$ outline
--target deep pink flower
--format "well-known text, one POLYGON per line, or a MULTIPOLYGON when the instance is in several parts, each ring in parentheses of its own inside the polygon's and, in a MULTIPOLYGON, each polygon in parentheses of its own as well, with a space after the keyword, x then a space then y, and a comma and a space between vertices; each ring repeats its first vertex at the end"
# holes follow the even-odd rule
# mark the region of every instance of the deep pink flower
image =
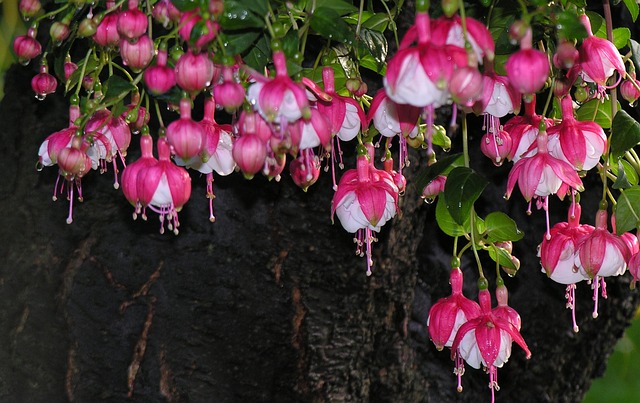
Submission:
POLYGON ((131 131, 125 120, 120 116, 113 116, 110 110, 104 109, 94 113, 85 126, 85 134, 91 134, 97 132, 101 133, 109 139, 114 156, 117 151, 123 162, 131 141, 131 131))
POLYGON ((373 121, 374 126, 382 136, 389 137, 393 137, 398 134, 404 137, 415 137, 418 132, 418 121, 421 112, 419 107, 403 104, 397 104, 389 99, 384 89, 380 89, 373 98, 368 114, 368 122, 373 121))
POLYGON ((56 78, 52 75, 48 73, 48 69, 46 64, 42 64, 40 67, 40 73, 36 75, 32 78, 31 84, 32 88, 35 93, 38 100, 44 100, 47 95, 55 92, 57 86, 57 82, 56 78))
POLYGON ((550 155, 547 149, 548 137, 546 131, 540 131, 537 136, 537 150, 535 155, 525 157, 517 161, 510 172, 508 177, 506 197, 510 197, 512 191, 517 181, 520 190, 525 200, 529 201, 534 197, 545 197, 549 195, 558 193, 561 199, 571 188, 581 191, 583 189, 582 182, 575 170, 567 162, 557 159, 550 155))
POLYGON ((281 51, 275 51, 273 54, 273 62, 276 73, 275 77, 271 79, 266 78, 256 73, 251 74, 256 81, 249 88, 247 94, 248 101, 252 104, 254 109, 269 122, 281 124, 281 120, 289 122, 293 122, 301 118, 308 119, 311 114, 305 89, 298 83, 294 82, 288 75, 285 54, 281 51))
POLYGON ((422 192, 421 197, 428 203, 432 203, 439 194, 444 191, 444 187, 447 179, 447 177, 443 175, 439 175, 429 182, 424 188, 422 192))
MULTIPOLYGON (((203 21, 203 19, 200 15, 200 9, 194 9, 194 10, 183 12, 179 22, 180 27, 179 32, 182 39, 187 43, 191 43, 192 31, 196 25, 203 21)), ((207 46, 216 36, 219 30, 218 23, 209 19, 203 24, 206 28, 206 32, 201 32, 194 44, 194 49, 198 50, 207 46)))
POLYGON ((233 149, 232 151, 234 160, 247 179, 251 179, 254 175, 262 170, 264 165, 267 154, 266 145, 256 134, 244 134, 233 143, 233 149))
POLYGON ((19 9, 22 16, 25 20, 35 16, 40 12, 42 8, 40 0, 19 0, 19 9))
POLYGON ((460 106, 470 108, 483 96, 483 77, 476 67, 463 66, 456 69, 452 74, 449 84, 449 90, 452 100, 460 106))
POLYGON ((171 89, 176 83, 176 77, 174 69, 167 66, 167 50, 160 48, 158 52, 155 65, 148 68, 144 71, 144 81, 150 93, 157 96, 165 93, 171 89))
POLYGON ((541 90, 549 76, 550 70, 549 62, 547 56, 544 52, 532 48, 532 35, 531 28, 527 28, 527 32, 520 42, 520 50, 510 55, 505 67, 509 80, 515 89, 521 93, 527 95, 533 94, 541 90))
POLYGON ((506 320, 510 323, 519 331, 521 327, 521 318, 517 311, 508 305, 508 291, 503 282, 501 278, 499 278, 495 293, 497 302, 498 305, 492 309, 493 314, 497 317, 502 318, 506 320))
POLYGON ((579 53, 574 44, 566 40, 561 40, 552 59, 555 67, 559 69, 569 69, 573 67, 578 60, 579 56, 579 53))
POLYGON ((539 131, 540 124, 543 120, 547 128, 552 125, 552 120, 536 114, 535 110, 536 100, 534 95, 530 101, 524 101, 525 111, 524 115, 516 116, 512 118, 504 124, 503 129, 509 133, 512 141, 512 147, 508 157, 511 161, 516 162, 524 156, 529 156, 533 154, 531 148, 535 142, 539 131))
POLYGON ((566 161, 570 164, 577 170, 589 170, 597 165, 607 146, 607 139, 602 128, 596 123, 592 121, 577 121, 573 114, 573 102, 570 95, 567 94, 561 101, 562 109, 562 121, 558 124, 548 129, 549 141, 549 150, 550 154, 559 159, 566 161))
MULTIPOLYGON (((76 135, 73 138, 70 146, 61 149, 58 154, 57 163, 59 167, 59 178, 62 177, 66 180, 67 186, 67 198, 69 201, 69 213, 66 222, 70 225, 73 221, 73 213, 74 185, 78 192, 78 197, 79 201, 83 201, 81 180, 84 175, 91 170, 92 165, 92 161, 86 153, 86 143, 82 142, 82 136, 76 135)), ((56 194, 58 182, 56 181, 53 200, 57 200, 56 194)), ((61 186, 60 191, 63 191, 61 186)))
POLYGON ((37 32, 35 28, 30 28, 26 35, 15 37, 13 44, 13 50, 17 57, 20 64, 26 65, 34 58, 40 55, 42 51, 42 45, 35 39, 37 32))
POLYGON ((633 107, 640 96, 640 81, 635 78, 635 73, 631 73, 629 78, 625 79, 620 86, 620 93, 625 100, 627 100, 633 107))
POLYGON ((511 151, 512 143, 509 133, 504 130, 498 130, 498 133, 490 132, 485 133, 482 138, 480 144, 480 148, 484 155, 491 159, 495 166, 501 166, 511 151))
POLYGON ((148 19, 145 13, 138 9, 138 0, 129 0, 128 5, 128 9, 119 13, 118 12, 117 30, 121 38, 127 41, 134 42, 139 38, 146 33, 148 26, 148 19))
POLYGON ((316 182, 320 173, 320 163, 319 158, 315 155, 311 149, 303 149, 298 157, 292 161, 289 166, 291 176, 294 183, 306 192, 310 186, 316 182))
POLYGON ((455 338, 457 332, 461 325, 479 316, 481 312, 480 307, 476 302, 468 299, 462 294, 463 280, 463 274, 460 268, 454 267, 450 273, 450 281, 452 292, 450 296, 440 299, 434 304, 430 308, 427 325, 430 337, 439 352, 445 347, 451 347, 455 338))
POLYGON ((99 45, 105 47, 115 47, 119 45, 121 39, 117 29, 118 17, 118 12, 114 11, 104 16, 104 17, 97 27, 96 32, 93 36, 93 40, 99 45))
POLYGON ((58 155, 61 149, 71 146, 71 140, 76 133, 78 128, 75 124, 76 119, 78 119, 80 115, 80 109, 78 105, 70 105, 69 110, 69 116, 68 127, 57 132, 53 133, 46 138, 41 145, 38 152, 39 157, 38 164, 39 169, 46 166, 50 166, 56 164, 58 155))
POLYGON ((345 97, 338 94, 335 88, 334 71, 332 67, 323 67, 323 77, 324 91, 331 96, 331 101, 318 100, 317 106, 318 110, 329 120, 330 124, 331 134, 336 136, 343 141, 351 141, 364 127, 366 122, 366 118, 361 106, 356 100, 350 97, 345 97))
POLYGON ((183 160, 188 160, 197 155, 203 150, 205 138, 205 134, 202 125, 194 121, 191 117, 191 102, 190 98, 184 98, 180 100, 180 119, 174 121, 167 127, 166 134, 166 140, 171 146, 172 151, 183 160))
POLYGON ((507 320, 495 314, 491 309, 491 298, 487 289, 479 291, 479 300, 482 314, 462 325, 459 329, 452 345, 452 359, 463 358, 468 364, 477 369, 482 365, 489 374, 490 378, 489 386, 492 391, 492 396, 498 388, 497 377, 497 369, 503 366, 510 356, 512 343, 514 341, 525 351, 527 359, 531 358, 531 353, 517 328, 507 320))
POLYGON ((134 71, 137 72, 147 67, 153 58, 154 54, 154 45, 152 39, 147 35, 141 35, 135 43, 132 43, 126 40, 121 40, 120 45, 120 53, 123 60, 123 64, 129 67, 134 71))
POLYGON ((201 53, 195 54, 190 50, 181 55, 175 67, 176 81, 179 86, 186 91, 196 93, 211 85, 214 73, 214 65, 206 53, 201 53))
POLYGON ((317 108, 311 108, 311 116, 309 120, 300 119, 287 127, 291 136, 292 149, 294 155, 298 149, 302 150, 321 146, 326 149, 330 148, 332 135, 329 123, 324 115, 317 108))
POLYGON ((63 65, 64 71, 65 81, 68 81, 72 75, 78 68, 79 67, 68 58, 69 59, 65 60, 64 67, 63 65))
POLYGON ((441 46, 448 45, 453 45, 459 48, 465 49, 465 39, 468 40, 476 57, 476 62, 482 65, 483 59, 493 60, 495 52, 495 45, 491 34, 486 25, 470 17, 466 17, 465 20, 467 33, 466 38, 463 31, 462 20, 460 16, 456 15, 451 18, 441 17, 433 22, 431 36, 434 43, 441 46))
POLYGON ((235 66, 223 66, 222 69, 223 82, 215 85, 213 89, 215 98, 217 103, 228 111, 231 112, 242 106, 245 98, 245 88, 238 82, 236 68, 235 66))
POLYGON ((150 166, 155 165, 158 161, 153 155, 153 138, 147 133, 140 136, 141 157, 137 160, 127 165, 125 169, 123 170, 121 179, 123 192, 126 198, 135 209, 133 215, 134 220, 142 211, 142 207, 138 193, 138 172, 150 166))
POLYGON ((182 14, 173 4, 171 0, 159 0, 153 7, 152 14, 153 18, 165 27, 168 27, 170 23, 177 23, 180 19, 182 14))
POLYGON ((167 220, 168 228, 177 235, 179 226, 178 213, 190 198, 191 190, 191 179, 186 169, 177 166, 170 160, 170 147, 165 138, 160 138, 157 143, 158 153, 158 162, 139 170, 137 177, 137 194, 142 207, 148 207, 160 215, 161 227, 159 232, 164 233, 164 221, 167 220))

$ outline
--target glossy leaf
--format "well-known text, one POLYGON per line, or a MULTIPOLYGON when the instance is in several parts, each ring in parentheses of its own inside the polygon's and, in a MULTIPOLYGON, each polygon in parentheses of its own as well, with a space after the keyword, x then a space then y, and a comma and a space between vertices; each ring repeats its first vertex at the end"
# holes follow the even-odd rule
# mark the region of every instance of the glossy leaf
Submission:
POLYGON ((469 232, 469 216, 463 225, 458 224, 451 216, 447 208, 445 196, 442 192, 438 197, 435 214, 437 223, 440 229, 446 234, 453 237, 458 236, 463 236, 469 232))
POLYGON ((111 75, 103 85, 104 90, 105 88, 104 102, 107 103, 113 102, 113 101, 124 98, 128 93, 132 91, 136 88, 130 81, 126 80, 121 77, 116 75, 111 75))
POLYGON ((447 200, 447 208, 453 219, 459 224, 463 224, 468 217, 475 202, 479 197, 487 184, 487 181, 471 169, 466 167, 459 167, 454 169, 448 174, 444 192, 447 200))
POLYGON ((357 8, 350 2, 342 0, 316 0, 316 8, 325 7, 333 10, 337 12, 339 16, 342 16, 351 13, 357 12, 357 8))
POLYGON ((373 30, 379 32, 384 32, 387 28, 391 20, 388 14, 384 13, 377 13, 372 16, 362 23, 362 27, 373 30))
POLYGON ((617 166, 612 166, 611 169, 612 173, 617 176, 616 180, 612 186, 612 188, 617 189, 626 189, 638 184, 638 174, 629 163, 629 162, 623 159, 620 159, 617 166))
POLYGON ((263 36, 249 52, 244 58, 245 63, 257 71, 262 72, 269 61, 271 57, 270 47, 267 41, 266 37, 263 36))
POLYGON ((239 0, 225 0, 224 5, 224 11, 219 22, 223 29, 227 29, 234 30, 252 28, 261 28, 265 27, 264 15, 267 13, 266 4, 266 0, 257 0, 248 2, 244 2, 239 0), (260 11, 264 8, 264 12, 260 11))
POLYGON ((350 44, 354 42, 355 38, 354 34, 349 25, 343 20, 338 12, 328 7, 318 7, 311 16, 311 28, 324 38, 334 40, 338 42, 350 44))
POLYGON ((489 255, 494 262, 498 262, 502 266, 512 270, 517 270, 517 268, 511 259, 511 255, 505 249, 499 248, 490 247, 488 250, 489 255))
POLYGON ((491 212, 485 219, 485 233, 489 242, 518 241, 524 236, 524 233, 517 228, 516 222, 503 212, 491 212))
POLYGON ((635 186, 622 191, 618 198, 615 212, 616 224, 616 230, 618 235, 636 228, 640 225, 640 186, 635 186))
MULTIPOLYGON (((576 118, 581 121, 594 121, 600 125, 604 129, 611 128, 612 121, 611 108, 611 100, 607 98, 604 102, 599 99, 592 99, 579 107, 576 112, 576 118)), ((619 104, 617 109, 620 109, 619 104)))
POLYGON ((613 38, 613 42, 617 49, 621 49, 628 45, 629 41, 631 37, 631 32, 628 28, 624 27, 619 27, 612 30, 613 38))
POLYGON ((173 5, 179 10, 183 12, 186 11, 192 10, 196 8, 201 6, 201 2, 200 1, 190 0, 172 0, 173 5))
POLYGON ((227 31, 220 34, 225 51, 226 54, 235 55, 242 54, 255 44, 262 31, 250 30, 243 30, 241 31, 227 31))
POLYGON ((382 33, 369 29, 361 28, 358 44, 362 46, 358 47, 371 56, 369 62, 373 62, 373 66, 365 66, 361 57, 360 63, 365 67, 382 74, 385 64, 388 51, 388 45, 386 39, 382 33))
POLYGON ((442 158, 435 163, 420 170, 420 171, 415 178, 415 185, 419 192, 422 193, 422 189, 426 186, 439 175, 445 174, 452 170, 452 169, 463 165, 463 154, 454 154, 452 155, 448 155, 442 158))
POLYGON ((612 158, 619 158, 628 150, 640 143, 640 124, 625 111, 621 109, 617 112, 612 124, 610 149, 612 158))
POLYGON ((639 6, 636 0, 623 0, 624 3, 631 15, 633 23, 637 20, 639 12, 640 11, 639 6))
POLYGON ((576 13, 569 11, 565 11, 558 14, 556 18, 556 26, 561 36, 568 39, 583 39, 587 37, 587 32, 584 26, 580 21, 576 13))
POLYGON ((633 62, 637 70, 640 69, 640 43, 639 43, 632 39, 630 39, 630 45, 632 53, 632 57, 631 59, 633 62))

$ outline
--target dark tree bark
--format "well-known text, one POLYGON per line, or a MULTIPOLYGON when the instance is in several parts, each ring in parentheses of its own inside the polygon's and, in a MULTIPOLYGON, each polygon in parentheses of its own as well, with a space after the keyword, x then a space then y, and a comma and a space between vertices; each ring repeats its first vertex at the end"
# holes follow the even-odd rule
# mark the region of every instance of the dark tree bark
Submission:
MULTIPOLYGON (((155 215, 148 222, 131 220, 132 208, 113 186, 111 174, 90 173, 83 181, 85 202, 76 204, 73 224, 66 225, 67 201, 50 201, 57 173, 55 167, 36 172, 37 149, 46 136, 66 125, 67 105, 54 95, 39 103, 31 94, 28 70, 14 67, 7 76, 5 97, 0 104, 0 172, 1 249, 0 288, 0 399, 15 402, 214 402, 345 402, 349 401, 404 402, 489 401, 488 375, 469 368, 463 378, 464 393, 457 393, 449 352, 438 352, 426 335, 426 319, 431 303, 448 293, 448 266, 451 250, 450 241, 437 230, 432 207, 422 203, 411 185, 402 199, 403 215, 385 227, 375 248, 373 276, 366 277, 364 260, 355 256, 351 235, 330 220, 331 184, 327 174, 305 194, 287 178, 273 184, 260 177, 248 182, 237 176, 216 179, 216 224, 208 222, 203 178, 193 175, 193 197, 181 214, 181 234, 159 234, 155 215)), ((528 361, 516 345, 509 363, 499 371, 500 402, 575 402, 581 399, 594 377, 602 375, 608 357, 633 315, 639 295, 629 291, 629 277, 608 279, 608 299, 600 304, 600 317, 591 320, 591 291, 583 283, 577 288, 579 333, 572 333, 563 287, 548 280, 541 270, 535 251, 544 230, 541 212, 525 216, 525 203, 516 195, 510 203, 501 200, 508 167, 491 170, 484 166, 482 172, 492 172, 491 185, 477 207, 481 213, 501 209, 516 218, 527 237, 514 248, 523 265, 516 278, 506 278, 511 304, 523 317, 522 332, 534 356, 528 361)), ((463 263, 469 297, 475 297, 475 265, 465 259, 463 263)), ((563 220, 565 206, 554 204, 554 221, 563 220)), ((416 158, 407 173, 410 180, 419 164, 416 158)), ((595 202, 584 202, 584 211, 596 211, 595 202)))

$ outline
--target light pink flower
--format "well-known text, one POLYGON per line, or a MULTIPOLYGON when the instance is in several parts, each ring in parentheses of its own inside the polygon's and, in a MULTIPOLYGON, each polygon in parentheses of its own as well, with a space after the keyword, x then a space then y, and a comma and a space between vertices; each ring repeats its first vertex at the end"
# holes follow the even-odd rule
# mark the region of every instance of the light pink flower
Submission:
POLYGON ((365 126, 366 122, 366 118, 363 110, 359 103, 350 97, 345 97, 337 94, 335 87, 334 76, 334 72, 332 67, 323 67, 323 76, 324 92, 331 96, 331 101, 319 100, 316 106, 320 113, 326 117, 329 121, 332 135, 336 135, 341 141, 351 141, 365 126))
POLYGON ((418 133, 418 120, 420 116, 420 108, 411 105, 403 104, 397 104, 389 99, 384 89, 380 89, 374 96, 368 114, 368 122, 373 121, 374 126, 382 136, 389 137, 393 137, 399 134, 404 137, 415 137, 418 133))

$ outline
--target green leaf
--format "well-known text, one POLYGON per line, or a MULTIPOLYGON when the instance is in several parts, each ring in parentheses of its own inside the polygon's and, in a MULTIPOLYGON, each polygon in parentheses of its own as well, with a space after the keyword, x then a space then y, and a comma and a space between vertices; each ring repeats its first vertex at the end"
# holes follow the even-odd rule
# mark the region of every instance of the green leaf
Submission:
POLYGON ((562 37, 569 39, 582 39, 587 37, 587 33, 586 29, 579 19, 576 13, 571 11, 563 11, 557 15, 556 20, 556 25, 559 32, 562 37))
POLYGON ((630 38, 630 45, 632 53, 632 58, 631 58, 636 68, 636 70, 640 70, 640 44, 634 40, 630 38))
POLYGON ((262 72, 269 61, 271 56, 271 52, 269 44, 266 37, 262 36, 255 45, 244 58, 245 63, 257 71, 262 72))
POLYGON ((446 129, 441 125, 434 125, 433 129, 432 138, 432 144, 440 147, 447 152, 451 149, 451 139, 447 135, 446 129))
POLYGON ((593 34, 597 36, 602 38, 606 38, 606 26, 604 18, 599 14, 595 12, 588 11, 586 14, 589 18, 593 34))
POLYGON ((223 29, 234 30, 252 28, 263 28, 266 24, 263 16, 267 14, 266 0, 254 0, 250 1, 232 0, 225 0, 224 5, 224 11, 219 22, 223 29), (264 5, 264 12, 262 11, 264 5))
POLYGON ((414 183, 419 192, 422 193, 422 190, 434 179, 439 175, 446 174, 454 168, 463 165, 463 154, 451 154, 453 155, 448 155, 442 158, 435 163, 420 170, 420 172, 416 175, 414 183))
POLYGON ((637 20, 639 12, 639 6, 636 0, 623 0, 624 3, 631 15, 633 23, 637 20))
POLYGON ((187 11, 192 10, 201 5, 199 1, 189 0, 172 0, 173 5, 179 10, 183 12, 187 11))
POLYGON ((225 51, 226 54, 231 55, 236 55, 241 54, 248 50, 257 40, 261 33, 261 31, 251 30, 232 31, 230 30, 220 34, 225 51))
POLYGON ((384 32, 387 28, 391 20, 390 19, 388 14, 384 13, 377 13, 372 16, 362 23, 362 27, 373 30, 379 32, 384 32))
POLYGON ((488 242, 519 241, 524 235, 524 233, 518 229, 514 220, 504 213, 500 212, 491 212, 485 219, 486 234, 488 242))
POLYGON ((620 235, 635 228, 639 227, 640 223, 640 186, 635 186, 625 190, 622 190, 620 195, 618 198, 615 212, 616 224, 616 231, 618 235, 620 235))
POLYGON ((130 81, 126 80, 121 77, 116 75, 111 75, 103 85, 104 88, 106 88, 104 99, 104 103, 109 103, 115 101, 115 100, 124 98, 124 96, 136 88, 130 81))
POLYGON ((452 237, 466 235, 469 231, 469 218, 467 215, 467 220, 461 225, 456 222, 451 216, 447 208, 445 196, 442 192, 438 197, 435 214, 436 216, 436 221, 441 230, 446 234, 452 237))
MULTIPOLYGON (((78 69, 71 75, 69 79, 65 84, 65 91, 67 92, 73 88, 77 85, 81 77, 80 77, 83 71, 84 59, 78 64, 78 69)), ((84 75, 89 75, 98 69, 98 61, 91 56, 87 61, 84 70, 84 75)))
MULTIPOLYGON (((599 99, 593 99, 579 106, 576 112, 576 118, 581 121, 593 121, 599 124, 604 129, 611 128, 612 121, 611 108, 611 100, 607 99, 603 102, 599 99)), ((621 109, 619 105, 617 109, 621 109)))
POLYGON ((490 247, 487 251, 494 262, 498 262, 500 265, 512 270, 517 270, 517 268, 511 259, 511 255, 505 249, 499 248, 490 247))
POLYGON ((510 27, 516 19, 517 7, 510 7, 506 8, 500 7, 495 7, 490 20, 490 31, 495 41, 495 49, 496 55, 507 55, 512 53, 515 47, 510 41, 508 32, 510 27))
POLYGON ((360 43, 362 43, 373 57, 376 63, 382 66, 386 60, 388 52, 388 44, 385 36, 381 33, 370 29, 362 28, 360 32, 360 38, 359 36, 360 43))
POLYGON ((342 16, 351 13, 357 12, 358 9, 352 4, 343 0, 316 0, 316 8, 323 7, 329 8, 337 12, 339 16, 342 16))
POLYGON ((444 191, 447 201, 447 207, 452 217, 458 224, 462 224, 468 218, 474 203, 479 197, 487 184, 487 181, 471 169, 466 167, 459 167, 452 170, 447 177, 444 191))
POLYGON ((327 39, 336 40, 334 41, 350 44, 354 42, 355 38, 354 34, 349 25, 343 20, 338 12, 330 8, 324 7, 318 7, 311 16, 311 28, 323 37, 327 39))
POLYGON ((626 189, 638 184, 638 175, 630 164, 625 159, 619 159, 617 167, 612 165, 611 169, 612 173, 617 176, 615 183, 611 186, 615 189, 626 189))
MULTIPOLYGON (((335 85, 337 89, 338 88, 344 87, 346 80, 346 76, 344 70, 340 64, 335 63, 328 66, 333 68, 334 72, 335 85)), ((317 83, 322 83, 322 68, 327 66, 322 66, 315 69, 310 68, 306 68, 302 70, 302 74, 317 83)))
POLYGON ((628 150, 640 143, 640 124, 625 111, 620 109, 613 120, 611 131, 610 149, 612 158, 619 158, 628 150))
POLYGON ((613 38, 613 43, 617 49, 621 49, 625 47, 628 43, 631 37, 631 33, 629 29, 625 27, 619 27, 621 28, 616 28, 612 30, 613 38))

